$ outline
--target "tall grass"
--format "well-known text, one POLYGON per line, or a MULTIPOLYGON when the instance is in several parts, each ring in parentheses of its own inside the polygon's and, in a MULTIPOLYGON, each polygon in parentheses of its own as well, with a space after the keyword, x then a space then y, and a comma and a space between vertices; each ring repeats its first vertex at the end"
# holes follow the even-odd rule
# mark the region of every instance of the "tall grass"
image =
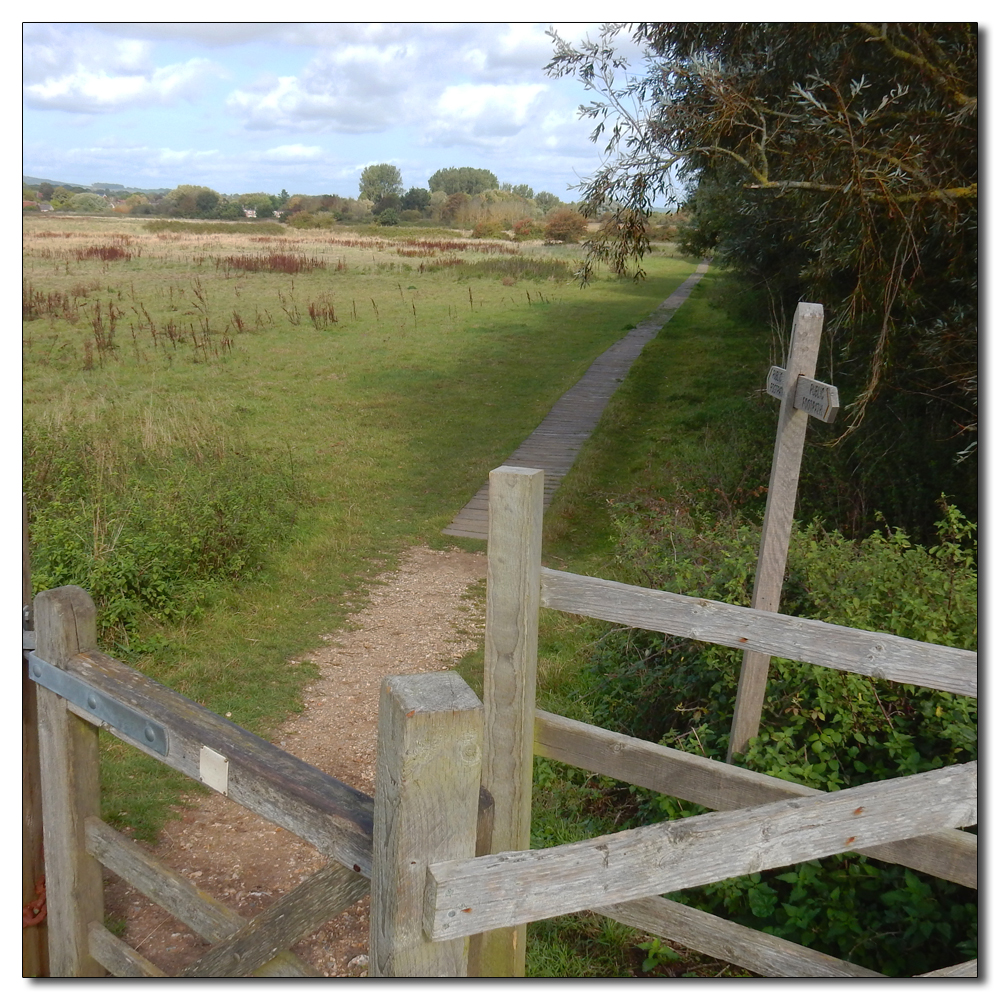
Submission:
POLYGON ((75 584, 87 590, 97 603, 100 645, 118 655, 135 655, 161 644, 160 627, 180 621, 193 622, 210 607, 221 585, 246 581, 259 571, 270 550, 284 542, 305 496, 285 456, 270 457, 247 447, 245 441, 203 412, 180 411, 167 402, 154 411, 148 402, 132 412, 108 400, 88 414, 67 410, 24 425, 25 498, 31 517, 31 550, 36 590, 75 584))
POLYGON ((282 224, 273 221, 239 220, 231 222, 192 221, 163 219, 156 219, 142 223, 142 228, 149 233, 168 233, 194 235, 213 234, 224 234, 229 235, 239 232, 249 236, 251 230, 256 236, 265 234, 280 236, 286 233, 286 229, 282 224))
POLYGON ((476 277, 539 281, 543 280, 566 281, 573 279, 573 267, 563 258, 517 257, 511 256, 498 259, 479 259, 466 261, 456 268, 456 278, 460 280, 476 277))

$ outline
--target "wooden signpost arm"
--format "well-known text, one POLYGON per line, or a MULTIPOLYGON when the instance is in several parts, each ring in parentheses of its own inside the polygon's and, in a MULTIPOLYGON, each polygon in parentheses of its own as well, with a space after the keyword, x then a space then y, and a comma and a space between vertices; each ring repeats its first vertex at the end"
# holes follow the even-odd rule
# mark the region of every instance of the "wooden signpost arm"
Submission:
MULTIPOLYGON (((752 602, 752 607, 769 611, 778 611, 788 549, 800 468, 809 413, 794 406, 794 391, 785 391, 781 404, 766 508, 752 602)), ((749 740, 758 733, 770 657, 764 654, 746 651, 742 664, 727 759, 731 764, 734 753, 745 753, 749 740)), ((796 309, 788 358, 785 368, 785 387, 794 387, 799 376, 814 379, 823 322, 823 307, 819 304, 800 302, 796 309)))

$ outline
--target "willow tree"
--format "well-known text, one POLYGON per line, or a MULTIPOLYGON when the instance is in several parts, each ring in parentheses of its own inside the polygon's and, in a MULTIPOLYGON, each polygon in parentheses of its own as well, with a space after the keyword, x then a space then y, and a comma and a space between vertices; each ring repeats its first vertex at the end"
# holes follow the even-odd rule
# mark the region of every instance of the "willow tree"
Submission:
POLYGON ((688 201, 694 215, 685 243, 691 251, 710 254, 762 292, 779 318, 801 298, 824 303, 833 349, 829 362, 849 403, 844 429, 867 457, 892 450, 926 467, 917 474, 922 505, 929 490, 960 492, 974 505, 974 460, 954 464, 974 451, 977 381, 977 323, 978 37, 975 23, 643 23, 603 26, 599 39, 573 48, 553 33, 556 53, 546 70, 552 75, 576 74, 596 95, 580 112, 596 122, 592 138, 604 144, 605 164, 582 187, 589 214, 610 212, 610 219, 589 246, 588 264, 603 261, 619 272, 639 276, 648 245, 643 224, 655 201, 688 201), (621 54, 628 37, 643 55, 633 65, 621 54))

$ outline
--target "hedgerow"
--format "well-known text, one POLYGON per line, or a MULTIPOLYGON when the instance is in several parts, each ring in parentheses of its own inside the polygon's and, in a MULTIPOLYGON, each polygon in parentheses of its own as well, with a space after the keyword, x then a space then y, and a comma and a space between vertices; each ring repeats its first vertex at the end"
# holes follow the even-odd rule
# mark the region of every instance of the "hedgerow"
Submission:
MULTIPOLYGON (((972 890, 865 857, 844 855, 678 893, 672 898, 891 975, 912 975, 976 956, 976 894, 972 890)), ((827 791, 969 761, 977 757, 976 700, 776 658, 771 663, 760 734, 735 761, 748 768, 827 791)), ((943 501, 936 545, 915 546, 902 530, 888 528, 855 542, 815 524, 794 528, 781 607, 782 613, 972 650, 977 644, 976 526, 943 501)), ((741 659, 740 651, 635 629, 618 629, 598 637, 584 679, 582 700, 588 720, 613 730, 719 760, 726 757, 741 659)), ((749 607, 760 531, 744 521, 648 498, 615 504, 619 578, 637 584, 749 607)), ((701 807, 636 788, 636 822, 655 822, 703 812, 701 807)))

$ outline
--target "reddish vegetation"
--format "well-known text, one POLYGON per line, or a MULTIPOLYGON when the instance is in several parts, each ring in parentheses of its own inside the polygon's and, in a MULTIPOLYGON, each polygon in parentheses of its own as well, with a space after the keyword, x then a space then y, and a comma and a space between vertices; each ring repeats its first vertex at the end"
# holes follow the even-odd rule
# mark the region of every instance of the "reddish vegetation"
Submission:
POLYGON ((316 303, 309 303, 308 312, 311 320, 317 330, 338 322, 334 307, 332 303, 327 301, 316 303))
POLYGON ((96 258, 104 261, 131 260, 132 256, 131 252, 120 246, 113 245, 95 246, 97 245, 78 249, 76 253, 77 260, 96 258))
POLYGON ((307 272, 319 268, 325 268, 327 264, 318 258, 308 258, 301 254, 280 253, 273 251, 266 254, 244 254, 216 259, 216 268, 222 268, 227 271, 233 269, 254 272, 265 271, 292 274, 307 272))
POLYGON ((79 312, 72 294, 56 292, 44 293, 34 288, 30 282, 22 281, 22 321, 29 321, 44 317, 59 317, 75 323, 79 318, 79 312))

